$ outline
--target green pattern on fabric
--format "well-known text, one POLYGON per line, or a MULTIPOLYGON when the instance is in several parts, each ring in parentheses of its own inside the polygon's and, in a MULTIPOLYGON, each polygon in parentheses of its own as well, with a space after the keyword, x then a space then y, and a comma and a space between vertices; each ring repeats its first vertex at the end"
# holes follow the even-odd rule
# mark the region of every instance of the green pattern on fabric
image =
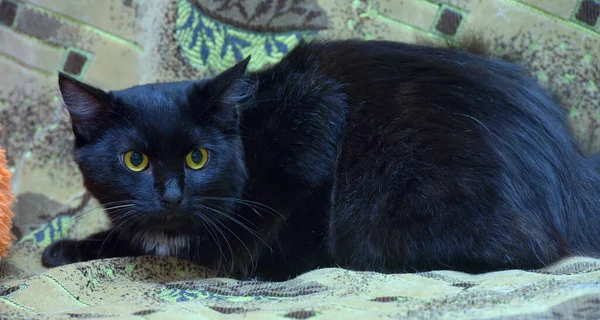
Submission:
POLYGON ((215 20, 205 15, 187 0, 179 0, 178 13, 176 25, 176 38, 179 42, 184 54, 189 60, 190 64, 201 71, 210 68, 220 73, 250 55, 252 56, 249 66, 250 71, 260 69, 266 65, 277 63, 281 59, 302 40, 309 40, 317 34, 313 31, 305 31, 274 33, 253 32, 240 29, 215 20))
POLYGON ((52 220, 47 224, 41 227, 35 231, 22 238, 20 241, 24 241, 33 240, 38 246, 42 247, 46 247, 52 243, 61 239, 67 234, 67 231, 74 222, 72 217, 68 216, 62 216, 56 218, 52 220))

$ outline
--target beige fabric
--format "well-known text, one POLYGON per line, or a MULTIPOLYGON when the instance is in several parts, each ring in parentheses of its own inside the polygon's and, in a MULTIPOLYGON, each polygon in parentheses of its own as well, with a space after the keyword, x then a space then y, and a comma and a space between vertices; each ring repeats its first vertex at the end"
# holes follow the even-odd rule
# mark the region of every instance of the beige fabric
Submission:
POLYGON ((203 316, 217 318, 236 312, 255 318, 362 318, 411 316, 419 318, 439 317, 480 318, 517 315, 521 318, 571 316, 599 317, 598 260, 565 261, 550 274, 515 271, 479 276, 440 272, 423 275, 385 275, 354 273, 336 269, 315 271, 287 284, 245 284, 225 294, 211 292, 204 280, 187 286, 161 284, 207 277, 209 273, 171 261, 139 260, 101 261, 47 271, 40 264, 40 251, 51 242, 66 236, 78 238, 107 227, 105 218, 93 200, 86 199, 79 174, 70 154, 72 140, 67 118, 57 94, 56 69, 106 89, 118 89, 140 83, 194 78, 219 72, 251 53, 251 70, 275 63, 300 40, 316 37, 378 39, 405 41, 455 39, 475 33, 482 35, 496 55, 520 60, 542 84, 555 91, 567 110, 575 134, 586 151, 599 151, 600 92, 597 87, 600 75, 600 3, 596 0, 291 0, 266 1, 250 0, 0 0, 0 126, 0 147, 7 149, 9 163, 14 172, 14 188, 17 198, 14 233, 20 239, 8 259, 0 260, 0 315, 20 315, 24 317, 92 317, 116 313, 125 318, 159 318, 173 312, 182 318, 203 316), (180 301, 168 295, 187 297, 180 301))
POLYGON ((371 272, 353 272, 340 269, 323 269, 310 272, 290 281, 279 283, 240 282, 229 279, 204 278, 212 274, 203 269, 170 259, 144 257, 140 258, 102 260, 58 268, 30 278, 5 282, 0 292, 0 317, 40 317, 57 319, 84 318, 89 319, 98 318, 135 319, 137 315, 149 319, 217 319, 233 314, 249 319, 305 319, 309 318, 340 319, 412 318, 423 319, 488 319, 499 318, 532 319, 597 319, 600 315, 600 260, 584 259, 570 259, 538 272, 506 271, 474 276, 455 272, 443 271, 414 274, 385 275, 371 272))

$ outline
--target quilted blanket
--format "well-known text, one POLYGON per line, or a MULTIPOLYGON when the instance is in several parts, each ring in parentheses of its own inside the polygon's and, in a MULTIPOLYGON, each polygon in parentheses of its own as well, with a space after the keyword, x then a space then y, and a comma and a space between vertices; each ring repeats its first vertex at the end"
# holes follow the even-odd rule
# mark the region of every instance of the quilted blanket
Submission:
POLYGON ((241 317, 261 319, 447 318, 474 319, 519 318, 600 318, 600 261, 585 257, 567 259, 541 270, 513 270, 480 275, 471 275, 446 271, 389 275, 333 269, 316 270, 282 283, 240 282, 230 279, 216 279, 211 271, 177 260, 148 257, 102 260, 47 270, 40 265, 41 250, 51 242, 64 237, 80 238, 107 227, 107 221, 97 203, 86 195, 70 152, 72 140, 67 116, 57 95, 56 69, 106 89, 118 89, 140 83, 186 79, 216 74, 251 54, 250 68, 256 70, 277 62, 302 39, 321 38, 383 39, 412 42, 422 39, 451 42, 475 33, 484 37, 495 55, 524 63, 540 83, 554 90, 565 107, 574 132, 586 152, 600 151, 600 90, 600 1, 594 0, 219 0, 0 0, 0 126, 0 147, 6 149, 17 199, 13 232, 18 239, 8 257, 0 262, 0 318, 28 319, 53 318, 193 319, 241 317))
POLYGON ((323 269, 313 271, 286 282, 277 283, 211 278, 211 272, 181 261, 151 257, 102 260, 72 265, 51 270, 35 276, 5 282, 0 293, 0 317, 31 319, 45 318, 58 319, 84 318, 89 319, 109 318, 120 319, 219 319, 229 315, 238 315, 248 319, 396 319, 400 318, 429 319, 596 319, 600 318, 600 260, 584 259, 570 259, 540 271, 506 271, 480 275, 471 275, 447 271, 387 275, 370 272, 353 272, 340 269, 323 269))

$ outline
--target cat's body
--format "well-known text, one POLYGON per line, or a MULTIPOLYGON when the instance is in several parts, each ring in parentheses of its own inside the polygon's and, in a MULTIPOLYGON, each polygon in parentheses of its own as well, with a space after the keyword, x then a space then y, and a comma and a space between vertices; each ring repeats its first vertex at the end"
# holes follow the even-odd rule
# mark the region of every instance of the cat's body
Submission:
POLYGON ((61 90, 72 120, 76 139, 75 157, 83 173, 87 189, 107 207, 115 228, 112 237, 105 241, 108 231, 89 240, 57 242, 45 251, 43 261, 48 267, 100 257, 149 254, 171 255, 219 268, 224 274, 242 278, 259 275, 267 279, 283 279, 317 267, 340 266, 353 269, 392 272, 445 269, 479 272, 510 268, 537 268, 573 253, 595 254, 600 252, 600 218, 600 178, 592 163, 582 155, 569 132, 561 107, 517 66, 460 51, 387 42, 342 41, 301 44, 278 64, 266 70, 242 76, 247 60, 211 80, 140 86, 107 94, 61 76, 61 90), (146 153, 150 166, 141 172, 127 171, 120 157, 130 149, 146 153), (211 151, 207 166, 195 171, 185 166, 185 155, 200 146, 211 151))

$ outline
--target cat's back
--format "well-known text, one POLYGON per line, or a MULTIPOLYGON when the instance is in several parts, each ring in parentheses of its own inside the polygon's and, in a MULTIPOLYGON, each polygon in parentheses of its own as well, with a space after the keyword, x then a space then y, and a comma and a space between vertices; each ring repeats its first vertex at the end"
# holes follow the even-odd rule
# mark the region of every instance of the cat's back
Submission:
POLYGON ((251 75, 255 93, 251 107, 244 112, 247 164, 255 177, 256 190, 271 190, 268 199, 280 199, 282 206, 309 207, 291 215, 317 221, 327 215, 329 252, 337 264, 365 270, 391 271, 424 270, 441 267, 478 271, 511 267, 537 267, 555 260, 566 252, 565 243, 576 250, 589 248, 590 230, 597 230, 597 222, 589 223, 589 231, 577 231, 600 206, 596 196, 600 191, 598 175, 579 151, 569 132, 562 108, 518 65, 459 50, 381 41, 362 41, 346 40, 303 43, 294 49, 277 65, 251 75), (269 185, 259 185, 259 181, 269 181, 269 185), (325 195, 314 201, 316 194, 325 195))
MULTIPOLYGON (((563 111, 556 101, 518 65, 480 55, 483 51, 476 47, 460 49, 442 48, 386 41, 341 40, 337 41, 316 41, 300 44, 277 65, 255 75, 255 81, 258 85, 257 100, 266 108, 254 113, 262 130, 271 133, 280 144, 293 145, 297 142, 309 151, 326 150, 319 162, 331 169, 334 158, 360 159, 369 158, 373 164, 396 162, 408 156, 422 165, 431 165, 438 169, 447 169, 448 179, 472 180, 469 189, 491 184, 486 179, 508 170, 515 175, 526 172, 537 173, 537 179, 547 175, 546 169, 571 166, 584 161, 569 131, 563 111), (347 146, 349 154, 339 155, 339 146, 347 146)), ((550 174, 566 174, 560 170, 550 174)), ((290 154, 299 154, 295 148, 290 154)))
MULTIPOLYGON (((284 65, 305 68, 318 66, 319 70, 340 82, 346 88, 345 92, 350 96, 374 102, 390 97, 395 98, 398 91, 419 86, 426 86, 428 96, 433 97, 452 92, 476 99, 488 98, 488 102, 519 104, 514 101, 509 101, 512 95, 519 98, 528 94, 530 99, 547 100, 543 102, 554 116, 562 117, 557 104, 549 100, 546 92, 529 77, 527 71, 518 65, 489 57, 484 44, 476 41, 467 42, 454 48, 440 47, 385 41, 339 40, 341 41, 317 41, 304 43, 294 49, 285 59, 284 65)), ((486 107, 479 103, 478 109, 486 107)))
MULTIPOLYGON (((575 230, 577 223, 566 224, 565 221, 584 221, 600 207, 595 197, 600 192, 598 176, 578 148, 570 132, 562 107, 519 65, 457 49, 439 48, 384 41, 346 41, 307 43, 298 49, 298 55, 314 59, 322 72, 339 81, 348 97, 349 109, 344 136, 336 165, 333 206, 335 212, 331 224, 334 242, 347 244, 338 248, 343 256, 365 256, 377 242, 380 247, 396 250, 402 245, 387 240, 379 242, 381 236, 409 240, 432 232, 429 237, 443 241, 459 241, 454 238, 442 239, 451 229, 459 239, 473 242, 455 248, 433 240, 415 249, 432 252, 430 257, 421 256, 415 264, 433 264, 438 251, 458 252, 465 250, 487 254, 470 245, 485 243, 497 250, 499 266, 508 255, 512 255, 513 263, 533 266, 551 261, 565 249, 556 243, 564 241, 575 249, 590 238, 575 230), (360 223, 397 227, 385 233, 360 233, 357 238, 372 240, 354 242, 346 238, 345 230, 360 223), (529 242, 538 238, 531 251, 519 256, 512 251, 529 242), (402 217, 409 217, 410 229, 405 229, 402 217), (484 227, 487 223, 495 225, 495 230, 484 227), (429 220, 435 215, 436 224, 429 220), (505 236, 513 239, 503 242, 505 236)), ((398 263, 411 259, 415 252, 399 250, 398 263)), ((387 259, 374 254, 356 265, 363 265, 387 259)))
POLYGON ((523 147, 526 154, 534 148, 552 158, 567 159, 580 154, 569 131, 564 111, 550 93, 529 76, 528 71, 516 64, 488 57, 483 44, 476 41, 466 43, 455 48, 436 47, 386 41, 343 40, 339 41, 318 41, 302 44, 289 54, 284 64, 297 66, 306 70, 308 66, 326 75, 339 84, 348 101, 348 119, 346 133, 368 131, 371 137, 379 133, 398 139, 407 128, 418 130, 422 139, 438 141, 443 144, 449 145, 473 143, 471 153, 495 153, 492 157, 498 158, 497 153, 503 148, 513 149, 523 147))

